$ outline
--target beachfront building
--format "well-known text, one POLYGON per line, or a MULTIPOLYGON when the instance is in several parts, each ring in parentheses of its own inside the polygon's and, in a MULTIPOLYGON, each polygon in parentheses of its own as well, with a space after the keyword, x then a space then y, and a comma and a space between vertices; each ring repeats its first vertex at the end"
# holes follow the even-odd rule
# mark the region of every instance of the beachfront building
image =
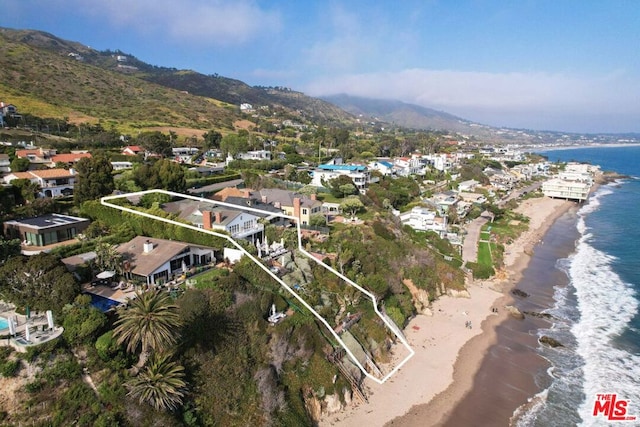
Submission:
POLYGON ((166 211, 177 215, 182 219, 202 229, 228 233, 234 239, 242 239, 253 242, 257 239, 263 239, 264 225, 258 222, 260 218, 258 215, 251 212, 243 211, 239 206, 238 210, 227 207, 219 206, 212 202, 200 202, 189 199, 186 199, 163 204, 162 209, 166 211))
POLYGON ((39 217, 8 221, 4 222, 4 237, 12 239, 16 238, 21 240, 25 246, 34 247, 39 247, 46 246, 74 239, 77 235, 83 232, 90 224, 90 220, 88 219, 59 214, 47 214, 39 217))
POLYGON ((444 237, 447 231, 447 223, 446 216, 438 216, 435 211, 425 207, 415 206, 410 212, 400 215, 400 218, 403 225, 407 225, 418 231, 432 231, 436 233, 441 237, 444 237))
POLYGON ((587 199, 592 185, 590 182, 576 181, 571 181, 558 178, 555 178, 542 183, 542 191, 545 196, 553 198, 557 198, 569 200, 583 201, 587 199))
POLYGON ((118 246, 117 250, 123 257, 126 262, 125 276, 129 279, 137 278, 149 285, 163 284, 184 273, 193 266, 208 265, 215 260, 215 252, 213 248, 174 241, 142 236, 138 236, 131 240, 118 246))

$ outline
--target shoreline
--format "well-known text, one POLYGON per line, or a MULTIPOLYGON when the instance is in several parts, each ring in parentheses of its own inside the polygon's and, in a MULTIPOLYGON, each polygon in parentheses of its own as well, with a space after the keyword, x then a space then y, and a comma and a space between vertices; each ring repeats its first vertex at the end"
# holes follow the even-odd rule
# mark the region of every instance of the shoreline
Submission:
POLYGON ((415 356, 385 384, 380 385, 364 382, 370 403, 348 408, 343 411, 326 416, 320 423, 320 427, 362 425, 413 426, 436 425, 445 421, 449 412, 457 405, 472 388, 474 380, 488 351, 498 340, 497 328, 509 318, 509 313, 503 306, 514 303, 510 292, 521 279, 524 271, 529 263, 533 249, 557 219, 574 206, 574 202, 543 197, 523 201, 516 210, 530 218, 529 228, 505 249, 505 268, 497 278, 474 282, 466 285, 471 298, 441 297, 431 305, 433 316, 419 315, 412 319, 405 329, 407 339, 416 352, 415 356), (465 328, 466 320, 471 321, 472 329, 465 328), (493 312, 492 308, 499 308, 498 313, 493 312))

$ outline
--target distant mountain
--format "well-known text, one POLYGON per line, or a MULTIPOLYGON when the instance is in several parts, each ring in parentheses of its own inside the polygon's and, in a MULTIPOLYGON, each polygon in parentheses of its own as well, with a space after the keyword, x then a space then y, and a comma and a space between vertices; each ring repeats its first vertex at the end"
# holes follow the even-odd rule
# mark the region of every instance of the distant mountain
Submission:
POLYGON ((358 117, 368 120, 376 120, 407 128, 426 130, 440 130, 465 133, 476 133, 478 129, 473 129, 476 124, 448 113, 395 100, 374 99, 341 94, 326 96, 320 98, 329 102, 358 117))

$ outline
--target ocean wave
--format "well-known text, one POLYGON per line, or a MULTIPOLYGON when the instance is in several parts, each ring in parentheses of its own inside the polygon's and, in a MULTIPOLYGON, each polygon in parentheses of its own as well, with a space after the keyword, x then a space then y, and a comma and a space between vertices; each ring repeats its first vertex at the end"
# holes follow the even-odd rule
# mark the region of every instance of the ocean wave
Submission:
MULTIPOLYGON (((639 304, 635 292, 630 284, 624 282, 611 267, 616 258, 594 248, 590 243, 592 236, 585 225, 584 216, 593 211, 592 202, 599 203, 599 197, 596 198, 579 211, 578 229, 584 234, 580 239, 575 252, 570 258, 569 276, 577 298, 577 307, 580 314, 580 320, 572 325, 571 331, 577 341, 576 352, 584 359, 583 376, 583 388, 585 399, 578 410, 585 426, 598 424, 601 420, 593 417, 593 406, 597 393, 617 393, 622 398, 640 403, 640 357, 616 346, 616 339, 629 327, 629 323, 637 313, 639 304)), ((598 195, 607 195, 604 191, 598 195)))

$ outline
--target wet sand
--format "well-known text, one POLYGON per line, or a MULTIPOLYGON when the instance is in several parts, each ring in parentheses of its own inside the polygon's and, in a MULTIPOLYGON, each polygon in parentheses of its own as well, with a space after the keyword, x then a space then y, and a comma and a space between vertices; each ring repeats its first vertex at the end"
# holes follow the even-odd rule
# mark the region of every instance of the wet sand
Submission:
MULTIPOLYGON (((523 320, 518 320, 509 315, 505 309, 501 309, 497 316, 490 316, 482 324, 483 333, 471 339, 463 346, 455 362, 453 380, 447 388, 428 402, 415 405, 404 416, 395 418, 385 425, 392 426, 430 426, 437 425, 458 426, 462 425, 487 426, 509 425, 509 420, 515 409, 524 403, 545 384, 537 384, 546 369, 546 362, 534 352, 538 342, 534 331, 547 324, 545 320, 527 317, 523 320)), ((556 256, 551 254, 539 259, 547 259, 545 266, 528 268, 535 254, 541 251, 536 245, 543 241, 549 242, 549 248, 553 248, 553 235, 545 236, 556 220, 576 206, 570 202, 560 202, 547 199, 535 200, 524 202, 519 209, 531 218, 530 229, 514 244, 507 248, 505 259, 507 277, 502 280, 494 280, 492 285, 501 289, 504 294, 495 305, 501 307, 519 304, 509 291, 515 287, 528 288, 525 284, 530 282, 529 275, 540 276, 542 272, 557 274, 553 280, 562 281, 562 273, 549 267, 549 257, 556 256)), ((552 304, 552 286, 545 286, 548 290, 527 301, 521 309, 535 311, 526 304, 552 304), (537 298, 543 299, 536 303, 537 298)), ((542 279, 546 285, 551 279, 542 279)))

